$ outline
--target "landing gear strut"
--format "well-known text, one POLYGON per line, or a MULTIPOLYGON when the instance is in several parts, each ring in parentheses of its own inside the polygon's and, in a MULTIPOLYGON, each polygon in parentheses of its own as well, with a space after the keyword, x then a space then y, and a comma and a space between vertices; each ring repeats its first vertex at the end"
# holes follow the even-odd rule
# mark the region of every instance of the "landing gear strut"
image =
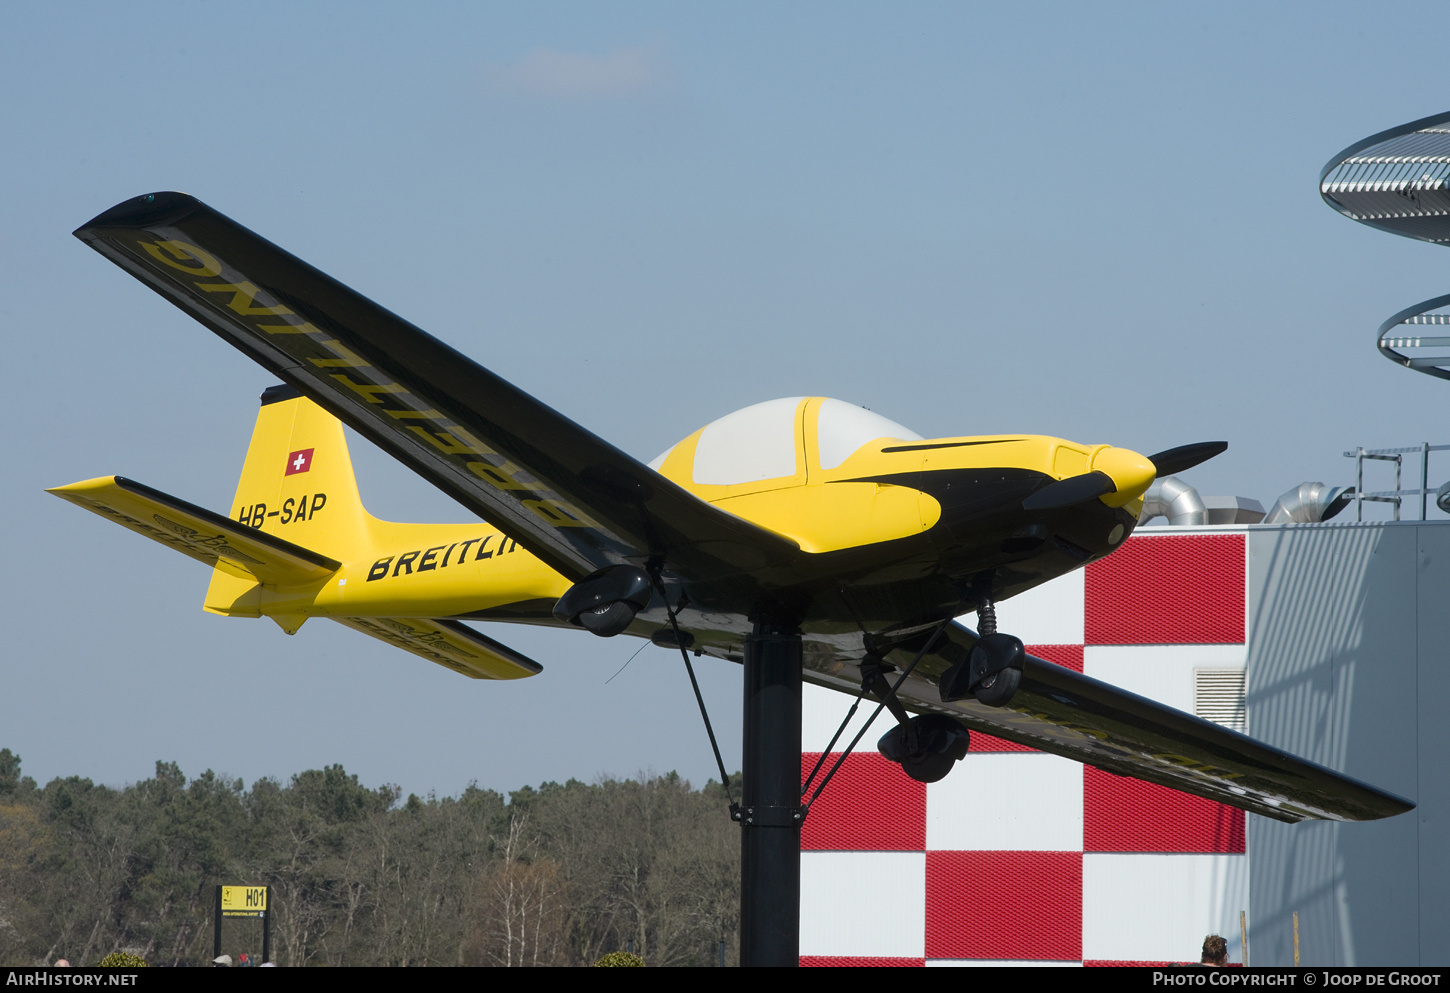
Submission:
POLYGON ((943 702, 953 702, 973 697, 982 704, 993 707, 1005 707, 1019 687, 1025 658, 1023 643, 1015 637, 997 632, 994 602, 984 597, 978 604, 979 639, 965 660, 951 667, 940 679, 939 688, 943 702))

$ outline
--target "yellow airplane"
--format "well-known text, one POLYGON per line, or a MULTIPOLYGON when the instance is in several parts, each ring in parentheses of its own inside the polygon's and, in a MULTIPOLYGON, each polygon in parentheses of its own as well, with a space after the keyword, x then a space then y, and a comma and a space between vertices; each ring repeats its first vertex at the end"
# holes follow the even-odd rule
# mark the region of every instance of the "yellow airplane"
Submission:
POLYGON ((1403 799, 1212 724, 1024 653, 1021 641, 996 629, 993 604, 1109 554, 1132 533, 1144 493, 1157 476, 1180 472, 1225 449, 1221 442, 1192 445, 1147 457, 1122 448, 1025 435, 923 439, 871 411, 826 398, 791 398, 752 406, 704 426, 647 467, 408 323, 186 194, 155 193, 124 202, 81 227, 75 234, 276 374, 286 384, 266 391, 229 517, 216 514, 121 477, 104 477, 53 489, 52 493, 213 566, 204 609, 227 616, 270 617, 291 635, 310 617, 327 617, 473 678, 509 679, 537 674, 541 666, 462 622, 474 620, 577 626, 601 636, 628 634, 681 650, 746 663, 773 638, 816 684, 884 700, 898 723, 878 747, 918 780, 939 780, 965 752, 970 728, 1282 820, 1383 818, 1414 807, 1403 799), (365 511, 351 469, 342 422, 382 447, 489 524, 405 524, 380 521, 365 511), (975 610, 977 633, 952 619, 975 610))

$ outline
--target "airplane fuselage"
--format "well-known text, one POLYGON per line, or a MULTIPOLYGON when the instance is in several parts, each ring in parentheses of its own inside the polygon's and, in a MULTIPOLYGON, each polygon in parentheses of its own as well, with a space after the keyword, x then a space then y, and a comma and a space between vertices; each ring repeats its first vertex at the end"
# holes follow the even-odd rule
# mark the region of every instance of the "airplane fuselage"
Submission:
MULTIPOLYGON (((1005 599, 1110 553, 1131 533, 1141 503, 1136 488, 1150 480, 1123 475, 1118 492, 1060 509, 1024 510, 1023 500, 1055 481, 1087 472, 1123 451, 1042 436, 961 437, 930 440, 881 437, 862 444, 844 458, 824 454, 822 412, 839 401, 802 398, 777 402, 779 427, 790 434, 773 467, 724 464, 700 449, 707 431, 730 432, 730 416, 697 431, 656 461, 658 471, 699 499, 799 544, 800 552, 766 572, 773 589, 770 604, 743 602, 741 577, 728 574, 685 584, 671 597, 684 604, 677 618, 700 651, 738 660, 755 609, 787 616, 833 657, 864 652, 870 639, 901 633, 974 608, 979 598, 1005 599)), ((258 612, 295 616, 445 617, 558 625, 551 609, 571 583, 501 532, 486 525, 395 524, 371 520, 369 559, 344 562, 343 570, 319 587, 272 591, 258 612)), ((286 537, 290 529, 286 501, 269 510, 241 492, 232 518, 286 537)), ((627 633, 649 638, 670 624, 663 603, 657 600, 637 616, 627 633)), ((209 596, 208 609, 225 607, 209 596)))

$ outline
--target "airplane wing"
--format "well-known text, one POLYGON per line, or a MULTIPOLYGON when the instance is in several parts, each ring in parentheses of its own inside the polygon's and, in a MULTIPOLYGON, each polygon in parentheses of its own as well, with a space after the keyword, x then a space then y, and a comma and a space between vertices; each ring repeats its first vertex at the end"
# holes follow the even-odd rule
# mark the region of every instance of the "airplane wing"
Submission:
MULTIPOLYGON (((1006 708, 990 708, 972 700, 946 705, 939 702, 935 679, 975 644, 976 634, 954 621, 942 646, 927 655, 903 690, 903 703, 919 712, 949 712, 971 728, 1122 775, 1173 788, 1287 822, 1310 819, 1373 820, 1413 810, 1414 803, 1211 722, 1033 656, 1027 658, 1020 687, 1006 708)), ((889 653, 888 661, 903 668, 910 663, 920 645, 902 644, 889 653)))
POLYGON ((419 329, 193 198, 181 193, 156 193, 129 200, 96 217, 74 233, 80 238, 535 554, 553 569, 574 580, 611 564, 657 561, 695 580, 747 574, 787 560, 799 550, 795 542, 707 505, 621 451, 419 329))

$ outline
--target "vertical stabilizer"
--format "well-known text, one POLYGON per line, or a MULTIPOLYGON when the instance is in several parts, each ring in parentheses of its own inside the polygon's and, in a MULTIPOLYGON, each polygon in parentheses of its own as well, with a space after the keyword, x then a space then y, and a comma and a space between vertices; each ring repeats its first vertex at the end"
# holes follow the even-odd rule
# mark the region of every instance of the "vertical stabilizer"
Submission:
POLYGON ((369 517, 362 506, 341 422, 291 387, 279 386, 266 389, 230 513, 233 520, 341 560, 357 554, 367 535, 369 517))
MULTIPOLYGON (((371 517, 362 506, 341 422, 290 386, 274 386, 265 391, 230 513, 231 520, 319 553, 344 561, 367 553, 371 517)), ((237 616, 258 616, 261 590, 256 584, 219 570, 215 570, 204 607, 209 611, 237 616)))

